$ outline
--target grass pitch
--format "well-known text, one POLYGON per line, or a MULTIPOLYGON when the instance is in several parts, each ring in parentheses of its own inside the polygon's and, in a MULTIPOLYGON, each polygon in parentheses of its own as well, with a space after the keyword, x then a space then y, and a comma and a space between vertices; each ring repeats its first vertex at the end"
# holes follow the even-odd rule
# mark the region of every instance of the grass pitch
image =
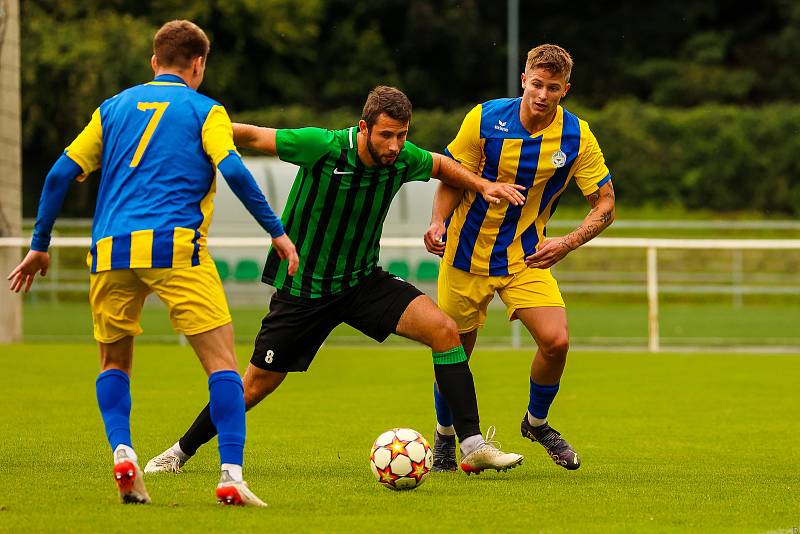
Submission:
MULTIPOLYGON (((433 424, 430 353, 421 348, 324 348, 308 373, 290 376, 279 390, 249 414, 245 474, 253 489, 270 504, 266 510, 224 508, 215 504, 213 490, 218 474, 215 441, 203 448, 180 475, 146 476, 153 506, 119 505, 111 473, 111 458, 95 403, 96 349, 90 345, 28 344, 0 347, 0 531, 71 531, 142 532, 205 531, 350 532, 447 530, 510 532, 708 531, 731 532, 787 531, 799 525, 800 437, 800 357, 787 355, 651 354, 573 353, 550 419, 579 452, 585 465, 574 473, 553 465, 540 446, 519 437, 519 421, 527 406, 529 352, 477 350, 473 364, 484 427, 495 423, 503 448, 526 454, 524 465, 506 473, 487 472, 479 476, 434 473, 415 491, 395 493, 379 486, 368 469, 368 450, 378 433, 395 426, 410 426, 431 438, 433 424)), ((206 379, 188 347, 143 344, 137 348, 133 385, 134 406, 132 420, 135 447, 143 462, 175 441, 207 400, 206 379)), ((250 347, 239 346, 240 359, 244 362, 250 347)))
MULTIPOLYGON (((753 303, 738 308, 728 303, 713 302, 699 303, 670 303, 660 304, 660 328, 662 347, 695 346, 777 346, 800 347, 800 306, 792 302, 753 303)), ((630 346, 647 347, 647 304, 639 302, 601 301, 569 298, 567 310, 570 324, 570 335, 573 346, 630 346)), ((26 302, 24 309, 25 340, 31 342, 91 342, 92 322, 88 304, 84 302, 60 303, 26 302)), ((141 319, 145 333, 141 341, 176 342, 177 337, 170 324, 166 310, 152 295, 141 319)), ((257 334, 267 305, 260 307, 231 308, 237 340, 250 344, 257 334)), ((484 343, 510 346, 511 327, 504 310, 492 307, 489 311, 486 324, 479 334, 484 343)), ((335 329, 330 341, 337 344, 368 344, 370 340, 345 324, 335 329)), ((386 345, 406 344, 404 340, 391 335, 386 345)), ((522 328, 522 339, 529 339, 528 333, 522 328)), ((250 355, 250 347, 246 347, 241 355, 250 355)), ((255 286, 253 290, 262 291, 264 286, 255 286)))

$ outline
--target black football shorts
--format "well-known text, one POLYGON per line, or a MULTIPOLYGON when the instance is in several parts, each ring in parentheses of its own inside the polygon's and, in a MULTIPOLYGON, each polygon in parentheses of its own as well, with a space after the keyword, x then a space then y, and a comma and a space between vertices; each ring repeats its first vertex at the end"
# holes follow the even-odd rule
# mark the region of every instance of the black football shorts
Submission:
POLYGON ((395 331, 400 318, 410 303, 423 293, 413 285, 379 268, 360 283, 342 293, 316 298, 303 298, 294 296, 285 291, 279 290, 271 297, 269 311, 262 321, 262 326, 256 338, 251 363, 261 369, 278 372, 306 371, 322 344, 334 328, 344 322, 380 343, 395 331))

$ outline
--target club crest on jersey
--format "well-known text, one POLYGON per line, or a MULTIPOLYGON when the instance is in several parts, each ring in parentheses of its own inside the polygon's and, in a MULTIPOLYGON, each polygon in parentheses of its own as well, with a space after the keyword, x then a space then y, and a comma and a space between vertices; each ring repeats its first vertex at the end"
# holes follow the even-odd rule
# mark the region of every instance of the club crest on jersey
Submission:
POLYGON ((565 167, 564 166, 566 163, 567 158, 565 152, 558 150, 552 154, 551 159, 553 165, 557 168, 565 167))

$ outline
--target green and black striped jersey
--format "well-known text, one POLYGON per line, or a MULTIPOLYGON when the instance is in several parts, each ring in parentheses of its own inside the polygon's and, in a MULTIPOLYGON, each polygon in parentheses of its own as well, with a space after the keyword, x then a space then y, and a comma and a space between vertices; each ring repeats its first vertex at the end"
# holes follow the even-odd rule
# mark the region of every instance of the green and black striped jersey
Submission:
POLYGON ((301 262, 293 278, 288 275, 286 262, 282 262, 273 248, 269 251, 262 279, 266 283, 300 297, 313 298, 339 293, 357 284, 376 269, 379 258, 379 243, 383 224, 394 196, 403 184, 410 181, 426 181, 430 179, 433 161, 431 154, 407 141, 394 164, 387 167, 366 167, 357 154, 357 127, 334 131, 317 128, 283 129, 277 131, 277 153, 280 159, 300 166, 281 218, 287 234, 295 244, 301 262))

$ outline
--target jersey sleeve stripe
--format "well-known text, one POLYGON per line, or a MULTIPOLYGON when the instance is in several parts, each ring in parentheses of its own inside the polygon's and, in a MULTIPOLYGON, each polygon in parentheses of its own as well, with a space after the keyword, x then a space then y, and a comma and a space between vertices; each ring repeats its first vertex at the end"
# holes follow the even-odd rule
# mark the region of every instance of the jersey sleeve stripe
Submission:
POLYGON ((214 165, 218 166, 220 162, 228 156, 232 151, 237 154, 233 140, 232 125, 226 110, 222 106, 216 105, 211 107, 202 127, 202 142, 203 148, 206 153, 211 159, 214 165))

